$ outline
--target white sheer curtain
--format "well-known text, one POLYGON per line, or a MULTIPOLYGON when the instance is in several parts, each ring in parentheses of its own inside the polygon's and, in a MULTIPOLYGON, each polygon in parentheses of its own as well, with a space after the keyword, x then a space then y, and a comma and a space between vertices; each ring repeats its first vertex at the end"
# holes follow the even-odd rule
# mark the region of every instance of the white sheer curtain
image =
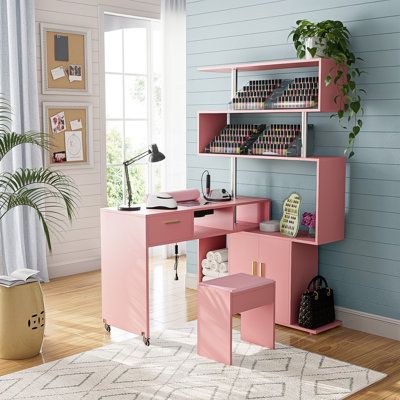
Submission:
MULTIPOLYGON (((21 133, 40 130, 36 62, 35 1, 17 0, 0 0, 0 93, 10 101, 13 111, 11 128, 14 132, 21 133)), ((23 268, 33 268, 41 271, 40 278, 48 281, 45 239, 39 222, 32 210, 17 208, 4 217, 0 226, 2 273, 10 273, 16 269, 23 268)), ((40 149, 18 146, 0 164, 0 172, 13 170, 23 167, 37 167, 42 166, 42 158, 40 149)))
MULTIPOLYGON (((163 106, 164 138, 166 159, 164 184, 166 190, 178 190, 186 188, 186 0, 162 0, 161 7, 161 11, 163 46, 163 63, 164 67, 163 74, 163 106)), ((173 255, 173 246, 167 246, 166 254, 168 257, 173 255)), ((185 245, 181 243, 180 248, 180 254, 185 253, 185 245)))
POLYGON ((165 188, 168 190, 177 190, 186 188, 186 0, 162 0, 162 6, 161 10, 163 45, 164 52, 163 95, 163 108, 164 130, 166 161, 166 167, 165 188))

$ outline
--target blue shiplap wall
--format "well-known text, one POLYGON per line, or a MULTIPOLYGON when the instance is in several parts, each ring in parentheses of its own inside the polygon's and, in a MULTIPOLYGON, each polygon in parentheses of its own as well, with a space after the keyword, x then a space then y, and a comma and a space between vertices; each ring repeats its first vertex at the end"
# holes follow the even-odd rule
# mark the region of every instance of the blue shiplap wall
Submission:
MULTIPOLYGON (((334 288, 338 305, 374 314, 400 319, 400 58, 400 0, 394 0, 301 0, 187 0, 187 187, 199 187, 200 173, 206 168, 211 171, 214 187, 229 186, 229 160, 196 156, 197 119, 196 112, 202 110, 225 109, 230 97, 230 76, 222 74, 203 73, 196 71, 199 66, 279 59, 295 58, 292 44, 287 41, 288 34, 297 19, 306 18, 315 21, 330 19, 341 19, 351 31, 353 48, 365 61, 362 66, 367 73, 360 80, 361 87, 368 91, 365 102, 364 128, 356 146, 356 156, 348 163, 346 198, 346 237, 344 241, 320 247, 320 271, 334 288)), ((238 160, 238 194, 270 197, 273 201, 273 216, 280 217, 280 202, 294 189, 303 196, 303 210, 315 210, 315 171, 311 165, 280 161, 238 160)), ((312 117, 309 122, 314 124, 316 152, 322 155, 341 155, 347 139, 336 121, 324 113, 312 117)), ((196 242, 188 244, 188 272, 196 272, 196 242)), ((259 117, 252 120, 260 122, 294 121, 293 117, 283 116, 278 119, 271 117, 259 117)), ((246 74, 241 77, 240 86, 249 79, 263 76, 246 74)), ((285 77, 285 73, 268 76, 285 77)))

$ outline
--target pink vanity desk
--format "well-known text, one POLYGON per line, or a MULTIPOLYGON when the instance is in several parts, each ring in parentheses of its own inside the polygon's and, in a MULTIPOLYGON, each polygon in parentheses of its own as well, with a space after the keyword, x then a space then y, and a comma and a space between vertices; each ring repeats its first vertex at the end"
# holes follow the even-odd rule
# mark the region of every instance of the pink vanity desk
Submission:
POLYGON ((260 198, 240 197, 228 202, 213 203, 202 206, 185 207, 181 206, 176 210, 148 210, 143 206, 141 210, 136 212, 123 212, 113 208, 101 209, 102 316, 107 330, 112 326, 143 336, 144 343, 149 345, 150 340, 148 249, 154 246, 199 239, 199 281, 201 281, 201 261, 209 250, 226 247, 226 234, 256 229, 260 221, 270 219, 270 200, 260 198), (194 212, 202 210, 214 210, 214 214, 194 219, 194 212))

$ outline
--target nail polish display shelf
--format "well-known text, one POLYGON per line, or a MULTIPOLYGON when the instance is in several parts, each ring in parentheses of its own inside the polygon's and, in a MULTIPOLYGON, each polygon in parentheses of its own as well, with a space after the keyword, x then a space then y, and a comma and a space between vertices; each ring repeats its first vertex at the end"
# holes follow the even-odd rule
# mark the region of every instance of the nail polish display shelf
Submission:
MULTIPOLYGON (((299 157, 301 154, 301 125, 297 124, 273 124, 269 125, 239 124, 227 124, 218 133, 204 148, 204 153, 215 154, 257 155, 266 157, 270 156, 291 157, 299 157)), ((309 144, 308 149, 312 155, 313 141, 309 135, 309 144)), ((313 128, 310 124, 308 129, 313 128)))
POLYGON ((240 90, 237 93, 229 104, 229 110, 250 110, 283 109, 318 109, 319 80, 318 76, 308 76, 291 79, 284 79, 252 80, 240 90))

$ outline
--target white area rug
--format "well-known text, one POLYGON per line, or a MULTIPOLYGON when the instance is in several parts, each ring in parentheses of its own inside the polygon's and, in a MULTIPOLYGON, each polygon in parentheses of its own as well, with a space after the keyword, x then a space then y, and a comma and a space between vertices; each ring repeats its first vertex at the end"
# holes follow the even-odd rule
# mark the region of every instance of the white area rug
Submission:
POLYGON ((196 325, 194 321, 181 328, 165 330, 151 337, 151 346, 147 348, 139 337, 128 341, 110 345, 16 373, 0 377, 0 399, 85 399, 89 400, 180 399, 200 400, 205 399, 278 399, 308 400, 317 399, 327 400, 344 398, 385 377, 384 374, 291 347, 278 344, 276 350, 269 350, 240 341, 239 332, 234 331, 233 356, 233 366, 226 366, 198 356, 196 352, 196 325))

